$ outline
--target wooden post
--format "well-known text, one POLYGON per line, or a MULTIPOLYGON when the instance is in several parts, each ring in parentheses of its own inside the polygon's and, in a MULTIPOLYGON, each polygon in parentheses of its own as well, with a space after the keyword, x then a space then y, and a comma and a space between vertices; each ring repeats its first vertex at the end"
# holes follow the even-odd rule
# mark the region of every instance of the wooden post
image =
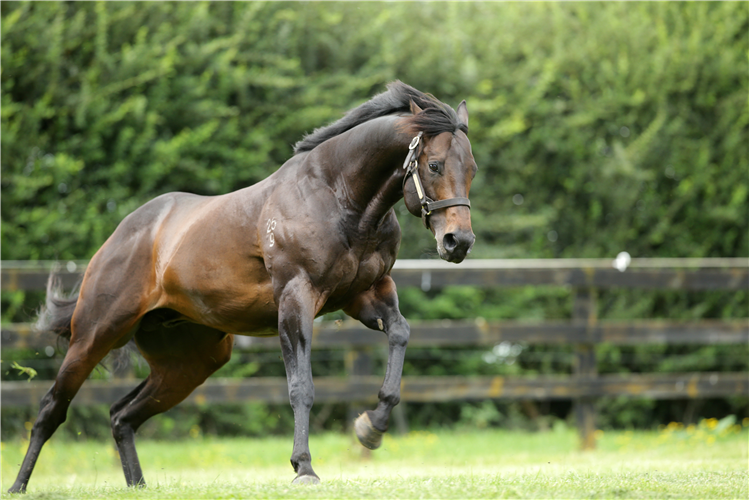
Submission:
MULTIPOLYGON (((591 450, 595 448, 596 413, 595 408, 595 397, 581 397, 574 400, 574 409, 580 440, 580 446, 582 450, 591 450)), ((596 290, 592 288, 577 288, 575 292, 573 307, 573 324, 584 326, 588 334, 597 321, 596 290)), ((587 342, 575 344, 575 351, 574 374, 579 377, 593 379, 597 377, 597 365, 595 355, 595 346, 590 337, 587 342)))
POLYGON ((407 417, 406 412, 406 403, 402 400, 398 405, 393 408, 391 415, 392 420, 394 424, 394 432, 400 435, 405 435, 409 433, 409 426, 407 417))
MULTIPOLYGON (((352 349, 347 350, 345 356, 345 366, 348 378, 371 375, 373 371, 373 366, 371 353, 369 349, 365 348, 352 349)), ((350 432, 353 427, 354 422, 357 417, 368 409, 366 405, 360 401, 355 401, 348 404, 347 419, 347 428, 350 432)), ((371 458, 371 450, 361 447, 361 459, 367 459, 371 458)))
MULTIPOLYGON (((352 377, 372 375, 373 369, 373 364, 370 349, 366 348, 358 348, 345 351, 345 367, 348 378, 352 377)), ((355 419, 368 408, 361 402, 354 402, 349 404, 347 420, 347 427, 352 426, 355 419)))

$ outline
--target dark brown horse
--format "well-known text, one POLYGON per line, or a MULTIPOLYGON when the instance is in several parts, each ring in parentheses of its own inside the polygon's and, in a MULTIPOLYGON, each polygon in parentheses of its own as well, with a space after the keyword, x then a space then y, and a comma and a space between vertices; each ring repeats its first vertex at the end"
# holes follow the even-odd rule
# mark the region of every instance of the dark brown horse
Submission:
POLYGON ((68 406, 91 371, 109 352, 133 340, 152 370, 146 380, 111 407, 111 424, 128 486, 145 485, 134 441, 135 431, 148 419, 178 404, 230 358, 234 335, 279 335, 295 422, 292 462, 297 483, 318 483, 308 445, 310 407, 315 399, 309 351, 314 317, 341 309, 371 329, 383 331, 389 340, 388 363, 376 410, 364 412, 354 424, 360 442, 371 450, 379 446, 391 412, 400 399, 400 381, 410 327, 399 311, 395 284, 390 276, 402 235, 392 206, 404 197, 408 210, 421 218, 436 237, 440 258, 460 263, 473 246, 468 193, 477 168, 467 139, 468 115, 464 100, 456 111, 432 97, 398 81, 381 94, 354 109, 337 122, 315 131, 295 146, 295 155, 271 176, 256 185, 221 196, 208 197, 173 192, 154 199, 126 217, 91 260, 77 296, 66 300, 48 289, 47 305, 40 322, 71 342, 52 389, 42 399, 39 415, 32 429, 29 448, 11 492, 24 492, 42 447, 66 417, 68 406))

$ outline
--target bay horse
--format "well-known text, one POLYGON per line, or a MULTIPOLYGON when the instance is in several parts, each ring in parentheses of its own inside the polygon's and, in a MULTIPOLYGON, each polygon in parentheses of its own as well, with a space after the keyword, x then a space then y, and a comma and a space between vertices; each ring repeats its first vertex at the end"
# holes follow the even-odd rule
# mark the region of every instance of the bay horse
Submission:
POLYGON ((148 378, 111 407, 111 426, 128 486, 146 486, 133 439, 136 431, 147 419, 178 404, 230 359, 234 335, 279 336, 295 423, 291 463, 296 474, 293 483, 320 483, 312 467, 308 442, 309 416, 314 397, 310 357, 314 317, 338 310, 387 335, 389 348, 386 372, 376 408, 359 415, 353 428, 362 445, 373 450, 379 446, 393 407, 399 402, 402 369, 410 328, 399 310, 395 284, 390 275, 400 244, 401 233, 393 207, 402 197, 409 212, 421 218, 435 237, 440 258, 456 263, 462 262, 476 240, 471 228, 469 190, 477 169, 467 136, 468 116, 465 100, 455 110, 432 96, 396 80, 382 93, 348 112, 343 118, 306 136, 294 146, 294 155, 273 174, 255 185, 216 197, 175 192, 159 196, 127 216, 89 262, 77 295, 65 298, 50 284, 39 325, 71 341, 53 386, 41 400, 40 411, 31 431, 30 444, 11 493, 24 492, 42 447, 66 417, 68 406, 87 377, 109 352, 133 341, 151 368, 148 378))

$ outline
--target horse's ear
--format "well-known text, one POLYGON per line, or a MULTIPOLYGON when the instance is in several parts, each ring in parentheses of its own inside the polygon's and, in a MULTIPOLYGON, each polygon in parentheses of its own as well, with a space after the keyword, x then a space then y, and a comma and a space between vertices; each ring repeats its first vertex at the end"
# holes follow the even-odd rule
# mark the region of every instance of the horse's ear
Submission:
POLYGON ((468 123, 469 119, 466 102, 467 101, 463 100, 458 107, 457 112, 458 119, 460 124, 465 126, 466 130, 468 127, 468 123))
POLYGON ((410 102, 410 109, 412 114, 415 115, 416 115, 422 112, 422 110, 412 99, 410 102))

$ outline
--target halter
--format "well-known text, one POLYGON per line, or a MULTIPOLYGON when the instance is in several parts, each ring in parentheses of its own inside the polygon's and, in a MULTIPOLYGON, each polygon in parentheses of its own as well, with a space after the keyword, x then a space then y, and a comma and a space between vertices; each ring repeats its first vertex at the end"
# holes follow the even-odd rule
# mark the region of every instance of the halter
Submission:
POLYGON ((425 193, 418 172, 418 161, 419 153, 418 149, 423 132, 419 132, 412 140, 409 146, 409 152, 403 166, 406 171, 403 181, 403 190, 410 175, 412 177, 422 209, 421 214, 422 220, 426 228, 430 229, 428 218, 434 210, 455 206, 467 206, 470 210, 471 205, 470 200, 464 197, 458 197, 435 201, 428 197, 425 193))

